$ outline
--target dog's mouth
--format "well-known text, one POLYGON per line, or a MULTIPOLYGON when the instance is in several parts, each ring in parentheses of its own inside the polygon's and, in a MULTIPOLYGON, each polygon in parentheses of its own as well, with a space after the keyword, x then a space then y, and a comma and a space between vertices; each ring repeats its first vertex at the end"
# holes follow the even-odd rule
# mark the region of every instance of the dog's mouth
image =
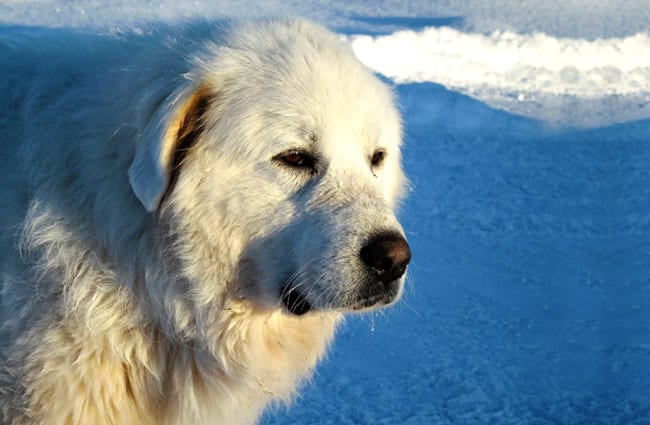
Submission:
POLYGON ((281 296, 281 300, 289 312, 297 316, 304 315, 312 309, 312 305, 300 291, 293 287, 287 286, 282 290, 281 296))
POLYGON ((373 309, 380 306, 388 305, 394 302, 397 297, 396 293, 390 290, 385 293, 370 295, 363 297, 359 297, 356 301, 350 308, 351 310, 356 311, 361 311, 373 309))
MULTIPOLYGON (((301 292, 295 288, 287 286, 282 290, 281 297, 281 301, 290 313, 297 316, 301 316, 312 310, 313 306, 301 292)), ((363 297, 359 297, 352 305, 348 305, 344 310, 353 311, 360 311, 369 310, 384 305, 388 305, 395 301, 397 297, 396 292, 389 291, 385 293, 370 295, 363 297)))

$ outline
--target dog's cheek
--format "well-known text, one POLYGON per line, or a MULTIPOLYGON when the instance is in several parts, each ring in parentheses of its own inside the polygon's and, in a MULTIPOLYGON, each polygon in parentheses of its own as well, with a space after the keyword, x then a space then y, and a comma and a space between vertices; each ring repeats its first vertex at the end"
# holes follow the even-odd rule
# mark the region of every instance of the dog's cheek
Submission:
POLYGON ((237 240, 241 250, 233 260, 241 289, 246 297, 265 304, 277 302, 279 289, 283 281, 287 279, 295 267, 292 234, 294 230, 292 225, 297 219, 298 212, 297 207, 273 182, 250 173, 239 173, 227 179, 220 179, 219 188, 214 190, 205 187, 204 196, 207 200, 204 228, 206 232, 215 231, 212 221, 213 214, 222 214, 218 221, 222 223, 223 229, 237 240))

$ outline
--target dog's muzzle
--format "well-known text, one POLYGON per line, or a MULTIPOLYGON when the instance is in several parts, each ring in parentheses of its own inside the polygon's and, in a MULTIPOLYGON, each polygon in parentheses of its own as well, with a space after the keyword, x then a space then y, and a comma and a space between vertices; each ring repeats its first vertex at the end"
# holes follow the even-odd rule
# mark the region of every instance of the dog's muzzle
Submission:
MULTIPOLYGON (((361 249, 359 253, 360 258, 366 269, 366 277, 363 284, 358 288, 356 296, 347 305, 333 306, 355 310, 370 308, 377 305, 386 305, 394 301, 400 295, 401 280, 411 259, 410 247, 402 235, 396 232, 385 232, 372 237, 361 249)), ((288 311, 295 315, 302 315, 310 311, 313 307, 305 295, 297 288, 287 285, 282 289, 281 299, 288 311)))

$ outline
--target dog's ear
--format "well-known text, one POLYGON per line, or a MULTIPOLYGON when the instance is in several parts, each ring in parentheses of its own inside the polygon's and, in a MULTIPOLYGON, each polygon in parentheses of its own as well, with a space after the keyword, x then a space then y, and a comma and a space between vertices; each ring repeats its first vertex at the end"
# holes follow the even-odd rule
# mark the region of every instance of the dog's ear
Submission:
POLYGON ((156 210, 164 197, 174 183, 181 164, 189 149, 199 136, 204 125, 204 118, 210 103, 211 95, 207 87, 201 86, 195 89, 187 90, 168 102, 163 102, 156 112, 152 115, 137 144, 134 159, 128 171, 129 180, 133 191, 147 211, 151 212, 156 210))

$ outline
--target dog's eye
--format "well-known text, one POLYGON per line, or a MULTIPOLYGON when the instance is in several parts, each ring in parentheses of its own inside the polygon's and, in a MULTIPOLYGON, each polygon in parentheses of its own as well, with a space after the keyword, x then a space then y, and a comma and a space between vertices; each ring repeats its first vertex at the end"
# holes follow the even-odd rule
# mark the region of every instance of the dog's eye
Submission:
POLYGON ((303 151, 295 150, 291 150, 276 156, 274 159, 280 161, 284 164, 296 168, 305 168, 310 170, 315 171, 316 161, 314 157, 308 153, 303 151))
POLYGON ((380 166, 383 162, 386 155, 386 152, 383 150, 378 150, 377 149, 371 158, 371 166, 374 168, 380 166))

